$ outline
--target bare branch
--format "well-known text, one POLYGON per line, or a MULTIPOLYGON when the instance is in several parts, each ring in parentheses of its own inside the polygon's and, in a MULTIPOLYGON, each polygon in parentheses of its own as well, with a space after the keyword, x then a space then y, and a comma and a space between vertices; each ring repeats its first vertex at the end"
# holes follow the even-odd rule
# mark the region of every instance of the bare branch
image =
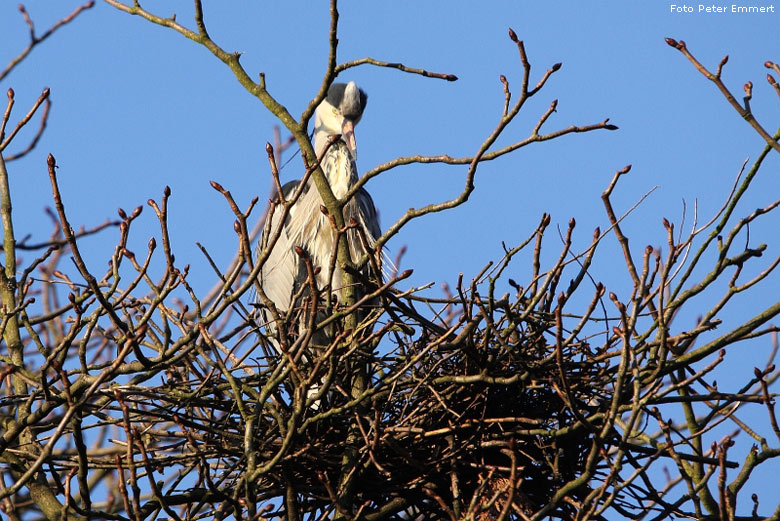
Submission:
POLYGON ((36 35, 33 23, 24 6, 20 3, 19 9, 29 29, 30 37, 30 41, 27 47, 8 64, 0 73, 0 81, 4 80, 16 66, 24 60, 27 56, 36 46, 44 41, 58 29, 74 20, 80 14, 84 11, 94 6, 94 0, 91 0, 78 7, 68 15, 54 24, 45 32, 39 36, 36 35))

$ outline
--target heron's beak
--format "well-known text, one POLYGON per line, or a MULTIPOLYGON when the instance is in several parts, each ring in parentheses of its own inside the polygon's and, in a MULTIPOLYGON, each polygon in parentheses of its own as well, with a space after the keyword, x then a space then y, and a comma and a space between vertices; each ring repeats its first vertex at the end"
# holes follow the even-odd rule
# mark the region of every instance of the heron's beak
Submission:
POLYGON ((356 145, 354 133, 354 123, 348 119, 344 119, 342 126, 342 137, 346 144, 352 156, 355 161, 357 158, 356 145))

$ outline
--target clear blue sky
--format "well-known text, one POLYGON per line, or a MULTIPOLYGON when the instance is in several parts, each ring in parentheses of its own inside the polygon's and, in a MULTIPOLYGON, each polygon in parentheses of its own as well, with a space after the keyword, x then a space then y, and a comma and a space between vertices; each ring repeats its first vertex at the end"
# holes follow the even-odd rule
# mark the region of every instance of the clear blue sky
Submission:
MULTIPOLYGON (((606 223, 599 196, 614 171, 631 162, 635 167, 616 194, 616 202, 628 206, 653 185, 661 187, 627 224, 647 231, 646 218, 659 214, 678 218, 683 197, 691 205, 697 198, 703 215, 716 208, 743 159, 760 151, 762 141, 727 105, 719 93, 662 39, 667 36, 685 40, 700 59, 713 67, 725 53, 731 56, 724 78, 736 93, 747 79, 756 84, 753 108, 768 129, 778 120, 778 98, 766 83, 764 63, 778 42, 779 15, 671 14, 669 2, 608 1, 590 2, 344 2, 341 6, 341 61, 366 56, 458 75, 459 82, 449 83, 372 67, 349 70, 343 79, 355 79, 370 95, 368 110, 357 130, 361 171, 403 154, 471 155, 497 122, 503 100, 499 75, 505 74, 516 92, 521 72, 516 50, 505 34, 510 25, 525 42, 535 77, 557 61, 564 65, 507 131, 502 143, 525 137, 552 99, 559 99, 558 110, 544 127, 548 130, 610 118, 621 130, 568 136, 556 142, 538 144, 481 168, 472 200, 463 208, 414 223, 389 246, 409 245, 404 265, 416 269, 416 281, 451 280, 462 270, 467 276, 500 253, 500 239, 512 244, 527 235, 543 211, 551 212, 555 224, 576 216, 585 242, 594 226, 606 223)), ((12 166, 20 180, 13 185, 26 224, 41 220, 41 208, 49 202, 43 158, 48 151, 56 155, 74 223, 92 223, 158 196, 167 183, 173 189, 172 216, 179 255, 194 256, 193 241, 202 240, 227 259, 231 251, 230 212, 207 182, 217 179, 245 204, 255 195, 266 198, 269 181, 263 148, 275 123, 262 106, 239 86, 227 69, 205 50, 173 32, 125 15, 98 1, 96 7, 36 49, 29 59, 3 83, 17 91, 17 111, 29 104, 45 85, 51 87, 54 106, 49 128, 36 153, 12 166), (81 199, 85 186, 93 193, 87 203, 81 199)), ((212 36, 226 49, 243 52, 243 65, 254 75, 264 70, 270 91, 296 115, 316 91, 324 68, 328 20, 326 6, 311 2, 236 2, 206 3, 206 15, 212 36)), ((463 167, 428 166, 399 169, 368 184, 386 227, 410 207, 452 196, 462 187, 463 167)), ((26 28, 12 3, 0 5, 3 63, 25 44, 26 28)), ((40 30, 69 11, 78 2, 28 2, 28 9, 40 30)), ((181 21, 189 21, 190 1, 166 3, 181 21)), ((296 160, 282 172, 289 179, 300 175, 296 160)), ((778 187, 772 179, 765 179, 768 192, 778 187)))
MULTIPOLYGON (((780 119, 780 100, 766 81, 765 60, 780 61, 780 14, 673 13, 667 0, 613 0, 452 2, 442 1, 342 1, 339 61, 368 56, 459 76, 455 84, 373 67, 351 69, 342 78, 355 81, 370 94, 367 111, 356 131, 361 172, 403 154, 470 156, 498 121, 504 100, 499 75, 505 74, 516 93, 523 70, 506 29, 511 26, 525 42, 534 80, 554 62, 564 63, 502 137, 502 144, 525 138, 553 99, 559 99, 558 111, 547 121, 546 130, 598 122, 609 117, 621 130, 566 136, 554 142, 537 144, 480 168, 473 197, 464 207, 412 223, 388 245, 392 256, 402 244, 409 247, 401 267, 416 270, 411 284, 454 282, 461 271, 467 280, 501 254, 501 240, 512 246, 529 235, 544 211, 552 214, 553 226, 577 218, 576 245, 588 245, 594 226, 607 227, 600 195, 617 169, 634 165, 613 198, 619 214, 657 184, 659 188, 624 224, 635 248, 666 243, 660 216, 679 222, 684 199, 690 211, 697 200, 702 222, 720 207, 743 160, 756 157, 765 144, 683 56, 664 42, 664 37, 681 38, 704 64, 714 69, 724 54, 731 55, 723 78, 736 95, 748 79, 754 82, 753 112, 771 133, 780 119)), ((48 86, 54 103, 48 130, 33 154, 10 165, 18 235, 29 233, 42 241, 51 230, 42 208, 52 204, 44 158, 51 151, 57 158, 61 183, 72 224, 92 225, 160 196, 165 185, 173 188, 170 223, 178 262, 193 264, 193 285, 204 291, 214 280, 194 243, 200 240, 223 266, 235 251, 232 212, 207 182, 214 179, 233 192, 242 207, 256 195, 265 201, 270 180, 263 144, 272 138, 273 118, 235 80, 229 70, 204 49, 176 33, 119 12, 101 2, 43 44, 1 86, 17 92, 17 116, 48 86)), ((243 52, 242 63, 253 76, 264 70, 270 92, 296 116, 316 92, 325 67, 328 20, 327 2, 206 1, 205 16, 212 37, 226 50, 243 52)), ((465 167, 415 166, 392 171, 368 184, 386 228, 408 208, 450 198, 462 188, 465 167)), ((0 3, 1 66, 26 45, 27 30, 12 1, 0 3)), ((766 205, 780 194, 777 153, 765 165, 741 213, 766 205)), ((622 262, 612 240, 606 242, 595 276, 626 296, 622 262)), ((25 3, 40 32, 70 11, 79 2, 34 0, 25 3)), ((766 225, 751 229, 751 242, 769 242, 768 259, 779 254, 778 219, 770 216, 766 225)), ((191 26, 191 1, 146 2, 147 7, 191 26)), ((87 240, 90 263, 101 271, 112 251, 114 231, 110 238, 87 240)), ((132 241, 138 252, 158 229, 152 210, 146 206, 132 241)), ((778 277, 745 302, 745 315, 777 300, 778 277)), ((760 349, 729 363, 738 381, 747 380, 765 352, 760 349)), ((287 180, 301 175, 295 159, 282 172, 287 180)), ((516 279, 523 280, 526 266, 517 266, 516 279)), ((558 248, 551 228, 550 254, 558 248)))

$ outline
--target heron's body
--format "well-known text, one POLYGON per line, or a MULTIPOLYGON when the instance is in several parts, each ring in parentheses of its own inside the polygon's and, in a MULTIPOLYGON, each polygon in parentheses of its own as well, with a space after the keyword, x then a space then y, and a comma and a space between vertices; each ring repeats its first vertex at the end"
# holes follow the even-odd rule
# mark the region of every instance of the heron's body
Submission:
MULTIPOLYGON (((297 202, 290 208, 280 235, 260 273, 260 283, 266 295, 275 305, 280 312, 286 312, 291 308, 293 297, 306 282, 307 274, 304 261, 294 251, 294 246, 300 246, 311 259, 314 266, 321 268, 316 276, 317 287, 323 289, 330 285, 330 289, 337 295, 343 287, 340 270, 336 269, 331 276, 332 256, 336 254, 335 233, 328 217, 321 212, 320 207, 324 204, 314 182, 310 180, 297 202)), ((371 196, 361 188, 343 209, 344 220, 348 223, 353 219, 358 223, 369 246, 373 246, 380 233, 376 211, 371 196)), ((343 150, 334 150, 323 160, 323 167, 335 196, 341 198, 357 179, 355 170, 344 165, 343 150)), ((366 252, 358 230, 353 227, 347 231, 346 237, 353 262, 358 261, 366 252)), ((285 199, 292 196, 300 181, 296 180, 283 185, 285 199)), ((272 231, 278 227, 281 211, 278 207, 268 229, 272 231)), ((344 142, 337 142, 331 149, 346 149, 344 142)), ((263 237, 259 246, 263 248, 269 238, 263 237)))
MULTIPOLYGON (((308 277, 304 261, 295 251, 296 246, 304 250, 314 266, 320 268, 316 276, 316 283, 319 290, 327 289, 339 300, 344 287, 340 270, 334 260, 336 253, 336 234, 329 219, 319 208, 324 204, 314 181, 310 178, 295 204, 291 206, 283 224, 279 222, 283 213, 278 206, 264 229, 269 233, 261 238, 258 248, 263 249, 281 224, 281 232, 260 272, 260 286, 282 315, 289 310, 301 307, 310 296, 304 288, 308 277)), ((321 166, 335 197, 341 200, 358 179, 356 166, 353 128, 362 114, 366 99, 366 95, 351 83, 333 85, 326 100, 317 109, 315 120, 315 150, 322 159, 321 166), (342 135, 342 138, 333 143, 325 150, 333 135, 342 135)), ((354 220, 359 226, 349 228, 343 237, 347 242, 353 263, 359 261, 380 235, 377 213, 371 197, 364 189, 360 189, 343 207, 344 222, 349 223, 354 220)), ((261 312, 270 337, 278 331, 269 312, 261 305, 261 312)), ((281 188, 286 199, 292 196, 301 181, 291 181, 281 188)), ((369 268, 364 268, 363 272, 367 278, 379 278, 379 274, 372 274, 369 268)))

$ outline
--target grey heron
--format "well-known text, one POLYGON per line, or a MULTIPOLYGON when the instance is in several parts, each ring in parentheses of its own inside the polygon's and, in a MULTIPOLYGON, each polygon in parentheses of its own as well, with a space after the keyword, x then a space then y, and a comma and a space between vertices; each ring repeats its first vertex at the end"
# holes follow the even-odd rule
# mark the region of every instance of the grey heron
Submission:
MULTIPOLYGON (((291 309, 299 309, 310 296, 306 290, 308 276, 304 261, 295 251, 296 246, 302 248, 311 260, 314 267, 319 269, 315 276, 318 290, 329 290, 338 302, 344 288, 340 269, 331 270, 336 247, 336 234, 327 216, 320 211, 323 201, 313 181, 310 177, 300 196, 281 223, 282 212, 277 208, 270 216, 258 245, 258 253, 268 246, 269 238, 281 225, 281 232, 260 272, 259 281, 264 293, 282 315, 291 309)), ((314 146, 317 156, 322 158, 321 166, 335 197, 341 200, 358 179, 354 127, 360 121, 367 102, 367 96, 354 82, 332 84, 325 98, 315 111, 314 146), (331 144, 332 137, 337 135, 342 137, 331 144)), ((345 223, 357 222, 341 238, 346 239, 353 262, 358 261, 374 244, 380 233, 377 211, 368 192, 362 188, 342 207, 345 223)), ((271 314, 257 298, 255 303, 266 326, 267 335, 277 351, 282 351, 274 337, 279 330, 271 314)), ((285 198, 290 198, 301 181, 297 180, 286 183, 282 188, 285 198)), ((382 276, 365 267, 362 272, 366 277, 378 279, 382 276)), ((318 335, 313 343, 323 343, 323 335, 318 335)), ((302 321, 298 323, 298 332, 303 333, 302 321)))

